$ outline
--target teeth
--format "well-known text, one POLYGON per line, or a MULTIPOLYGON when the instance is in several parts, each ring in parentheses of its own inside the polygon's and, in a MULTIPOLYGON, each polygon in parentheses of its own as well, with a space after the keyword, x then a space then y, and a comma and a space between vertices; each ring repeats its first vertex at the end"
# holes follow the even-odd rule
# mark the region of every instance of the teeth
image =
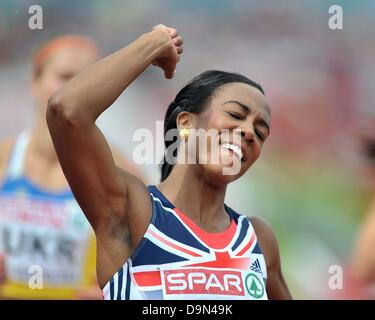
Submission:
POLYGON ((236 145, 227 143, 223 143, 225 144, 222 144, 222 147, 232 150, 237 156, 241 161, 243 157, 243 154, 241 148, 236 145))

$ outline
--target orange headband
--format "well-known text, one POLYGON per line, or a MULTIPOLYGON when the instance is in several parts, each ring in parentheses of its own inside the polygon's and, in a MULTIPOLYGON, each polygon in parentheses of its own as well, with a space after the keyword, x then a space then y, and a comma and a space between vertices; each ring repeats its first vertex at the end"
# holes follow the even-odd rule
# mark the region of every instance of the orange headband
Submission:
POLYGON ((33 65, 34 73, 35 75, 39 71, 48 59, 55 53, 62 49, 69 48, 85 48, 91 50, 94 54, 98 54, 98 50, 96 44, 90 39, 82 36, 72 35, 65 35, 52 40, 45 45, 39 50, 35 56, 33 65))

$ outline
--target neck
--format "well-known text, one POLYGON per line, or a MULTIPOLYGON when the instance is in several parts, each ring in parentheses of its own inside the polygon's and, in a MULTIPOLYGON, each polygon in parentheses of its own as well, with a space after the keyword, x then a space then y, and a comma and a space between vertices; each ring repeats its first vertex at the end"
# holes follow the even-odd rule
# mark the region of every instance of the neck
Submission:
POLYGON ((30 141, 29 149, 32 154, 42 158, 45 161, 53 165, 58 163, 58 159, 50 136, 46 122, 44 119, 40 119, 37 124, 32 133, 30 141))
POLYGON ((173 204, 198 225, 205 226, 210 226, 216 229, 221 229, 227 227, 230 221, 229 217, 225 211, 224 206, 224 202, 226 190, 226 186, 220 187, 216 187, 205 180, 194 165, 176 164, 169 177, 158 185, 159 188, 173 204))

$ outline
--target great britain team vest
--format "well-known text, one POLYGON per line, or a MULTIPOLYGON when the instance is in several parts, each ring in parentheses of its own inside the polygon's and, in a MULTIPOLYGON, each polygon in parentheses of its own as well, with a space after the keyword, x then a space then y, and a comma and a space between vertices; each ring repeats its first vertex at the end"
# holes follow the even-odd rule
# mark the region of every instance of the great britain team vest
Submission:
POLYGON ((141 242, 134 252, 119 270, 108 282, 103 289, 103 296, 105 300, 116 299, 154 299, 158 300, 171 299, 246 299, 250 300, 261 299, 267 299, 266 286, 267 273, 265 261, 252 224, 245 215, 239 215, 226 205, 225 209, 231 219, 230 227, 222 233, 206 233, 177 208, 154 186, 148 186, 153 207, 151 222, 141 242))

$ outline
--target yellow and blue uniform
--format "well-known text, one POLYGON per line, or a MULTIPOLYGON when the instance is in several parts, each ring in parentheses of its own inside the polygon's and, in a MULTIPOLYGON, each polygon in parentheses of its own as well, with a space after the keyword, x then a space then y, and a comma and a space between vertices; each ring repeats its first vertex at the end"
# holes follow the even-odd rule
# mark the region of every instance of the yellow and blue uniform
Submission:
POLYGON ((13 148, 6 171, 5 178, 0 188, 0 253, 4 254, 7 280, 0 288, 0 296, 11 299, 74 299, 76 290, 92 287, 95 280, 95 239, 93 231, 76 201, 70 189, 57 193, 51 192, 38 187, 24 176, 24 161, 27 148, 31 135, 24 131, 18 137, 13 148))

